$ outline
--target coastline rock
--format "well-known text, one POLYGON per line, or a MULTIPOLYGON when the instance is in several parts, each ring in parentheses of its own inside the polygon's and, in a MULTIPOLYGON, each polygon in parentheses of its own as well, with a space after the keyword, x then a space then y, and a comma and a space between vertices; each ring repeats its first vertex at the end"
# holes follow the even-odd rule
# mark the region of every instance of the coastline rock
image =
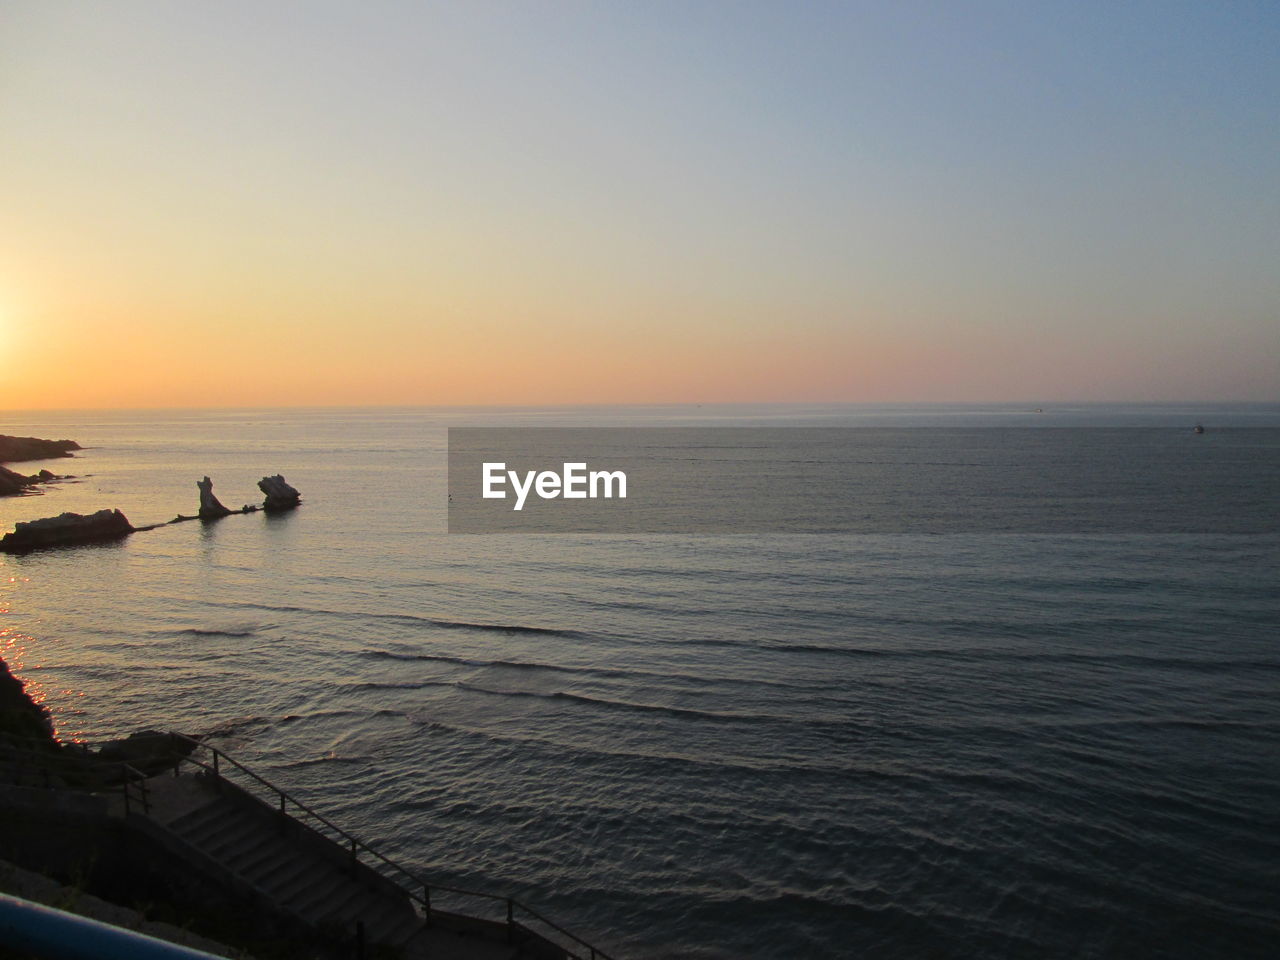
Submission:
POLYGON ((217 519, 229 515, 232 511, 223 505, 212 492, 212 480, 206 475, 202 480, 197 481, 200 497, 200 502, 198 514, 200 519, 217 519))
POLYGON ((13 675, 4 661, 0 658, 0 739, 26 748, 57 749, 58 744, 55 738, 53 724, 47 709, 33 701, 26 692, 23 683, 13 675))
POLYGON ((191 740, 175 734, 151 730, 144 730, 130 734, 126 739, 108 741, 101 746, 97 754, 99 760, 128 764, 149 776, 171 769, 192 752, 195 746, 191 740))
POLYGON ((69 457, 73 455, 71 451, 82 449, 78 443, 72 440, 48 440, 31 437, 20 437, 0 435, 0 462, 11 462, 69 457))
POLYGON ((258 483, 259 488, 265 495, 263 509, 269 511, 280 511, 292 509, 299 505, 301 498, 300 494, 297 490, 287 483, 281 474, 263 478, 258 483))
MULTIPOLYGON (((7 462, 47 459, 72 456, 71 451, 82 449, 74 440, 47 440, 31 437, 19 437, 0 435, 0 463, 7 462)), ((0 465, 0 496, 14 496, 30 492, 29 488, 39 483, 61 479, 48 470, 41 470, 38 474, 28 477, 0 465)))
POLYGON ((58 476, 44 468, 36 474, 29 476, 23 475, 0 465, 0 496, 14 496, 36 492, 31 489, 39 484, 75 478, 68 476, 58 476))
POLYGON ((116 539, 126 536, 136 530, 119 509, 105 509, 88 516, 72 513, 64 513, 56 517, 16 523, 14 531, 0 538, 0 551, 17 552, 43 547, 60 546, 116 539))
POLYGON ((26 491, 31 484, 31 479, 0 465, 0 496, 11 496, 20 494, 26 491))

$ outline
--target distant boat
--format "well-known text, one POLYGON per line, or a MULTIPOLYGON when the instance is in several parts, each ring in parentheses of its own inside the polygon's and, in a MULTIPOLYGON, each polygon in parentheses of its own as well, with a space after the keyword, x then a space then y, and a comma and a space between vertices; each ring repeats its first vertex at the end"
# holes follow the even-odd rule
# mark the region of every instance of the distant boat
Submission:
POLYGON ((1202 424, 1196 424, 1193 429, 1193 434, 1202 434, 1206 431, 1202 424))

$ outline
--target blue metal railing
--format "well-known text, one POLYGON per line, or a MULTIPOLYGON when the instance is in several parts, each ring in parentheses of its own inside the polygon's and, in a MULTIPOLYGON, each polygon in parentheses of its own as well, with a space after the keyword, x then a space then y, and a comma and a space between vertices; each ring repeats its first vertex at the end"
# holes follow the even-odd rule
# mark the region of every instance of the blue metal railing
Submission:
POLYGON ((52 960, 224 960, 216 955, 176 944, 10 895, 0 893, 0 942, 10 949, 27 952, 36 957, 52 960))

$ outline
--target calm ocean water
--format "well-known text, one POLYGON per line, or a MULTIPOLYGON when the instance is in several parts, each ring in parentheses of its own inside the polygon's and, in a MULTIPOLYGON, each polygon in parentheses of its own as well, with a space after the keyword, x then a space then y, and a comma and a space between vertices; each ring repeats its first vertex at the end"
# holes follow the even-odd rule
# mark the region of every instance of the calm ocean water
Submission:
MULTIPOLYGON (((486 424, 1131 426, 1180 443, 1197 420, 1210 429, 1198 440, 1240 453, 1226 428, 1280 427, 1280 407, 1049 409, 1039 416, 1016 408, 644 408, 558 411, 290 410, 30 414, 0 417, 0 433, 77 438, 88 450, 51 468, 91 476, 32 498, 0 500, 0 522, 119 506, 137 525, 195 511, 197 478, 207 473, 227 505, 257 501, 256 479, 281 471, 306 497, 295 514, 166 527, 113 545, 0 559, 0 639, 6 658, 53 710, 61 736, 97 740, 148 726, 218 734, 227 749, 355 832, 440 881, 516 895, 621 958, 1262 957, 1280 953, 1280 535, 458 536, 445 534, 445 427, 486 424)), ((1280 452, 1269 430, 1250 449, 1273 469, 1280 452)))

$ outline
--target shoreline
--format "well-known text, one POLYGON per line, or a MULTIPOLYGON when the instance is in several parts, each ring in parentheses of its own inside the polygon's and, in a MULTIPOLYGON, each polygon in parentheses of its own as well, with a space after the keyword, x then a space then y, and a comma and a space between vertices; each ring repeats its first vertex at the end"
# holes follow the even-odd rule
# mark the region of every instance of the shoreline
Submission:
POLYGON ((84 449, 75 440, 49 440, 33 437, 23 437, 0 435, 0 497, 40 495, 43 491, 33 489, 39 485, 64 480, 77 479, 73 476, 59 476, 45 468, 32 475, 25 475, 8 468, 5 464, 12 463, 40 461, 75 457, 73 451, 84 449))

